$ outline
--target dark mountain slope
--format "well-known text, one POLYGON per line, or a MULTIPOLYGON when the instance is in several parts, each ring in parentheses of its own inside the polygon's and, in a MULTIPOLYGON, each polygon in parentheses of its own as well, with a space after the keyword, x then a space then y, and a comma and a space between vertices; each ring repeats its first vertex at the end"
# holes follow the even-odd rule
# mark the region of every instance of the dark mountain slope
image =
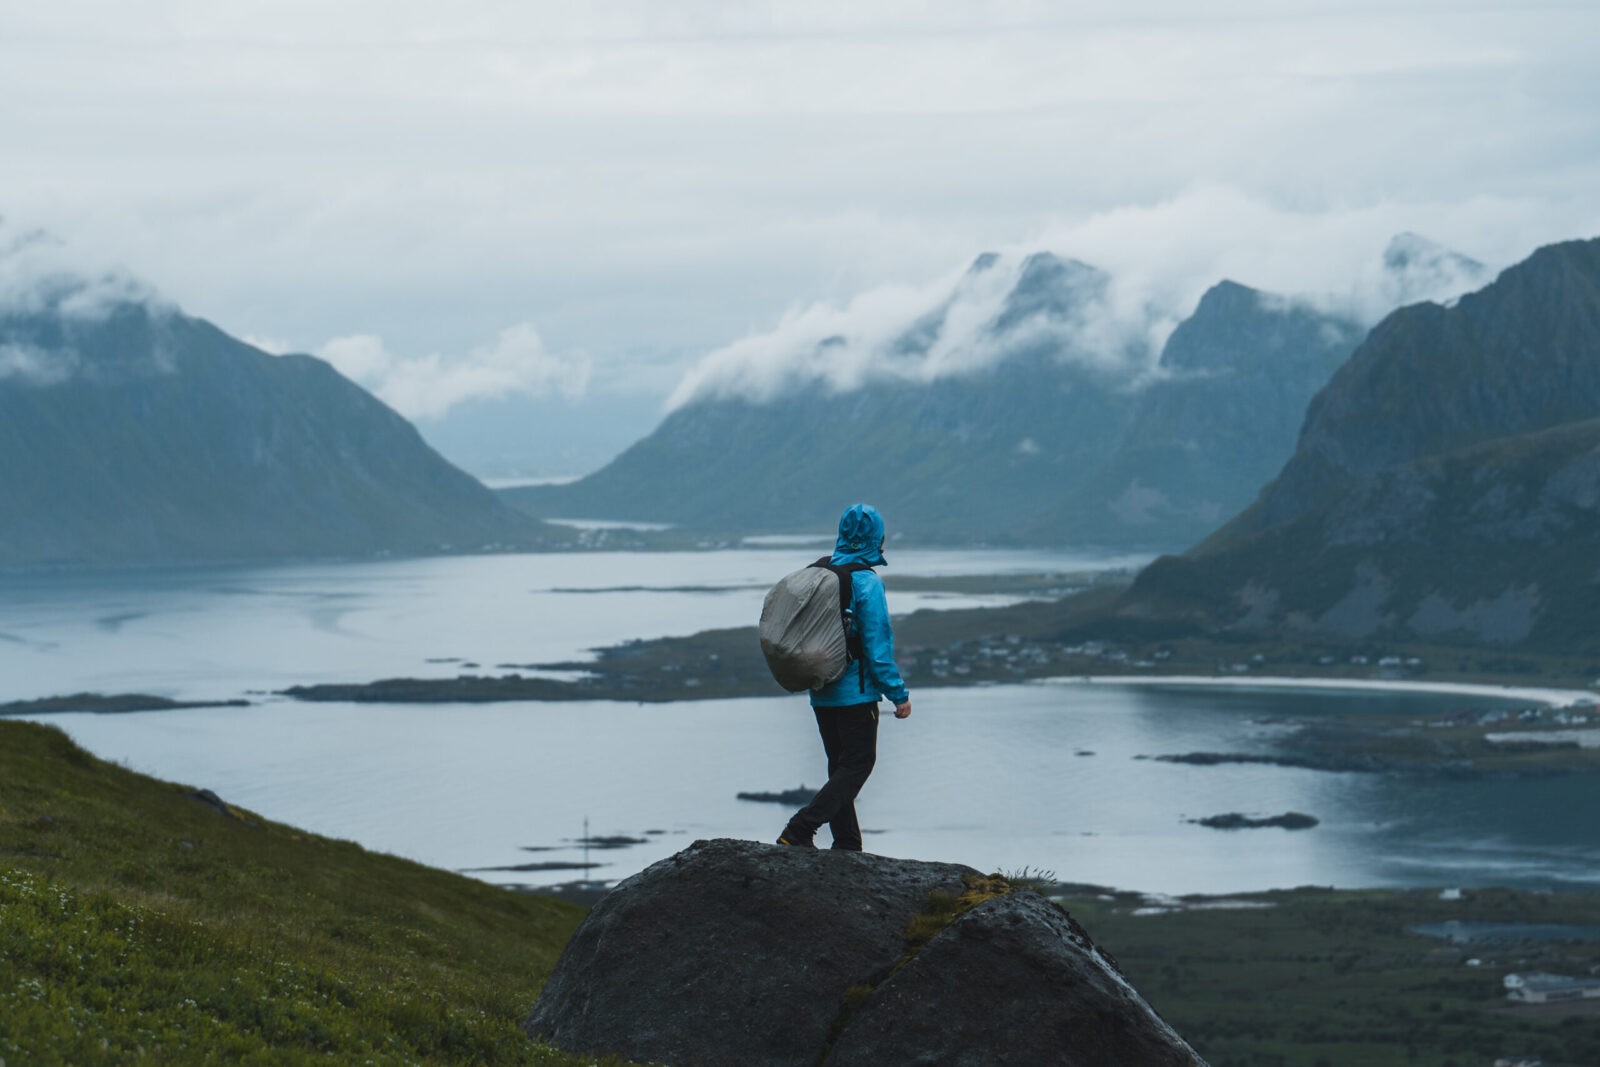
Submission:
POLYGON ((1134 617, 1178 616, 1213 629, 1500 643, 1563 651, 1600 650, 1600 315, 1600 240, 1544 248, 1453 308, 1424 304, 1400 310, 1382 323, 1312 405, 1298 452, 1256 505, 1185 557, 1159 560, 1142 574, 1118 611, 1134 617))
MULTIPOLYGON (((718 531, 783 531, 832 526, 844 505, 870 499, 888 514, 894 530, 932 540, 1012 540, 1116 446, 1131 410, 1122 372, 1074 347, 1071 326, 1094 312, 1110 279, 1084 264, 1042 253, 1027 258, 984 332, 983 342, 1005 354, 966 373, 920 380, 923 362, 947 334, 959 291, 910 323, 879 355, 889 377, 843 392, 822 381, 796 385, 772 402, 716 394, 678 408, 653 432, 600 471, 572 485, 508 490, 505 499, 538 515, 653 520, 718 531)), ((962 284, 995 268, 996 257, 987 254, 975 260, 962 284)), ((827 337, 816 347, 819 360, 850 340, 827 337)))
POLYGON ((1224 550, 1161 559, 1141 574, 1129 598, 1134 614, 1153 604, 1230 628, 1352 638, 1521 643, 1551 651, 1600 651, 1600 603, 1595 585, 1600 561, 1600 419, 1499 440, 1386 468, 1286 524, 1241 540, 1224 550))
POLYGON ((1242 507, 1291 449, 1307 402, 1354 350, 1364 331, 1355 323, 1225 280, 1206 292, 1193 315, 1177 327, 1162 350, 1159 377, 1136 393, 1131 417, 1114 452, 1079 493, 1060 500, 1039 533, 1052 529, 1080 541, 1187 544, 1242 507))
POLYGON ((894 529, 931 539, 1016 541, 1016 530, 1040 519, 1056 494, 1070 491, 1086 466, 1105 460, 1126 425, 1128 402, 1110 381, 1089 373, 1066 373, 1045 358, 1015 359, 977 378, 942 378, 925 386, 865 389, 842 394, 814 385, 778 404, 765 405, 734 398, 712 400, 676 410, 652 433, 599 472, 571 486, 506 491, 507 500, 546 515, 651 520, 716 530, 759 531, 829 528, 848 503, 870 499, 889 516, 894 529))
MULTIPOLYGON (((1107 352, 1089 342, 1109 284, 1108 276, 1079 263, 1040 253, 1025 260, 1009 293, 974 342, 1003 353, 963 373, 924 379, 909 370, 946 336, 952 300, 938 305, 911 323, 878 357, 887 377, 847 392, 813 382, 767 402, 727 395, 694 400, 668 415, 658 429, 595 474, 571 485, 507 490, 504 498, 535 515, 662 521, 711 530, 749 532, 828 528, 843 505, 865 498, 884 510, 894 530, 923 540, 1004 543, 1088 543, 1172 547, 1188 544, 1245 505, 1290 452, 1307 401, 1352 350, 1361 332, 1353 323, 1227 281, 1213 288, 1168 341, 1152 376, 1148 354, 1138 349, 1107 352)), ((968 279, 995 268, 994 256, 983 256, 968 271, 968 279)), ((818 346, 817 363, 848 339, 831 337, 818 346)))
POLYGON ((1242 519, 1242 530, 1259 530, 1304 512, 1335 487, 1395 463, 1500 437, 1600 415, 1600 240, 1549 245, 1503 273, 1492 285, 1461 298, 1453 308, 1424 303, 1400 309, 1382 321, 1309 407, 1297 451, 1252 511, 1242 519))
POLYGON ((0 425, 0 565, 111 564, 430 551, 537 542, 540 526, 502 506, 492 493, 434 453, 405 420, 321 361, 308 356, 271 357, 201 321, 139 302, 120 303, 91 314, 68 311, 60 303, 0 318, 0 425))

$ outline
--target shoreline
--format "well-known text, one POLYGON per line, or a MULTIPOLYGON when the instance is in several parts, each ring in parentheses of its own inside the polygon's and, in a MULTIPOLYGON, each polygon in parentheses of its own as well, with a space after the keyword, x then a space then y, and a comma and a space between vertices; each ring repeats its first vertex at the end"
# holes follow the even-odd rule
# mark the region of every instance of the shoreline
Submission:
MULTIPOLYGON (((1508 685, 1489 683, 1326 677, 1129 674, 1068 674, 1003 680, 985 679, 920 687, 927 690, 975 689, 1006 685, 1071 687, 1077 685, 1265 689, 1422 694, 1509 699, 1556 708, 1600 704, 1600 693, 1589 689, 1508 685)), ((345 701, 360 703, 429 704, 519 702, 544 703, 586 702, 673 703, 768 696, 775 699, 793 694, 728 692, 653 692, 646 697, 594 690, 591 677, 580 683, 525 675, 500 678, 492 676, 448 679, 397 679, 361 684, 320 684, 279 691, 279 695, 310 702, 345 701)), ((0 703, 0 717, 73 712, 123 712, 195 707, 246 706, 251 702, 239 700, 179 701, 122 706, 131 700, 149 701, 155 698, 122 694, 88 693, 0 703)))
POLYGON ((1026 684, 1051 685, 1144 685, 1186 687, 1286 688, 1386 692, 1405 692, 1447 695, 1499 697, 1533 702, 1556 708, 1581 703, 1600 704, 1600 694, 1590 690, 1455 682, 1426 682, 1398 680, 1278 676, 1238 677, 1195 675, 1100 675, 1058 676, 1036 679, 1026 684))

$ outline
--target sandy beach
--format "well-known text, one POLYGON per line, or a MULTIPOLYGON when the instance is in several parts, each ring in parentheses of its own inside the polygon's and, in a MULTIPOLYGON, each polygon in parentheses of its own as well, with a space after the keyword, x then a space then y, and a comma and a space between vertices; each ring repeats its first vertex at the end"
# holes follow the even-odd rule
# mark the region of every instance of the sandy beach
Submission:
POLYGON ((1557 707, 1600 702, 1600 696, 1590 690, 1508 686, 1467 683, 1364 679, 1311 678, 1262 676, 1240 677, 1185 675, 1163 676, 1090 676, 1048 677, 1031 684, 1068 685, 1215 686, 1245 688, 1288 688, 1357 691, 1402 691, 1426 693, 1500 697, 1557 707))

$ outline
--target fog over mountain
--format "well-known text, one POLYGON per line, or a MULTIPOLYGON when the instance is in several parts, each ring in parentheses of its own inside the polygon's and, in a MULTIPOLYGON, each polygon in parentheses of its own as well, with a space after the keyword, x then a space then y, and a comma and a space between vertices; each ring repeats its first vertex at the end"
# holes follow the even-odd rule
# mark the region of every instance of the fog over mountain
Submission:
POLYGON ((1085 264, 1044 253, 1021 256, 984 253, 959 275, 922 288, 886 287, 860 295, 844 307, 817 305, 787 315, 773 330, 744 338, 711 353, 686 375, 668 403, 671 410, 696 401, 736 397, 761 403, 776 400, 795 389, 818 384, 836 393, 882 384, 919 384, 985 370, 1016 354, 1047 351, 1056 362, 1114 376, 1133 376, 1149 364, 1151 313, 1146 307, 1119 307, 1120 294, 1109 275, 1085 264))
POLYGON ((491 544, 533 546, 545 539, 540 525, 507 509, 483 486, 439 457, 401 416, 312 356, 271 356, 162 301, 139 283, 116 273, 80 276, 59 265, 48 240, 34 236, 0 253, 0 566, 160 563, 474 549, 491 544))
POLYGON ((1375 287, 1290 298, 1220 281, 1178 313, 1146 287, 1053 253, 985 254, 936 287, 875 289, 842 306, 819 305, 789 314, 773 330, 743 338, 710 354, 683 381, 661 426, 606 467, 573 485, 509 490, 505 498, 537 515, 666 521, 699 528, 772 531, 825 527, 843 504, 869 498, 892 515, 897 531, 922 540, 1016 543, 1086 543, 1178 547, 1202 536, 1249 501, 1292 450, 1307 401, 1359 342, 1376 287, 1391 300, 1453 295, 1482 278, 1482 266, 1407 233, 1390 244, 1375 287))

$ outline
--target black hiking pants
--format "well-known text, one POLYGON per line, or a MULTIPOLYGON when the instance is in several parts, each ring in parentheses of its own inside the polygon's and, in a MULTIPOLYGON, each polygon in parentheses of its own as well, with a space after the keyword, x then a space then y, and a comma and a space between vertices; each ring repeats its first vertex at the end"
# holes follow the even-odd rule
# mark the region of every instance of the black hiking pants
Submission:
POLYGON ((854 805, 855 800, 875 765, 879 705, 875 702, 854 705, 813 708, 827 757, 828 780, 809 804, 791 819, 789 827, 804 839, 810 839, 824 822, 830 826, 834 849, 861 851, 862 837, 854 805))

